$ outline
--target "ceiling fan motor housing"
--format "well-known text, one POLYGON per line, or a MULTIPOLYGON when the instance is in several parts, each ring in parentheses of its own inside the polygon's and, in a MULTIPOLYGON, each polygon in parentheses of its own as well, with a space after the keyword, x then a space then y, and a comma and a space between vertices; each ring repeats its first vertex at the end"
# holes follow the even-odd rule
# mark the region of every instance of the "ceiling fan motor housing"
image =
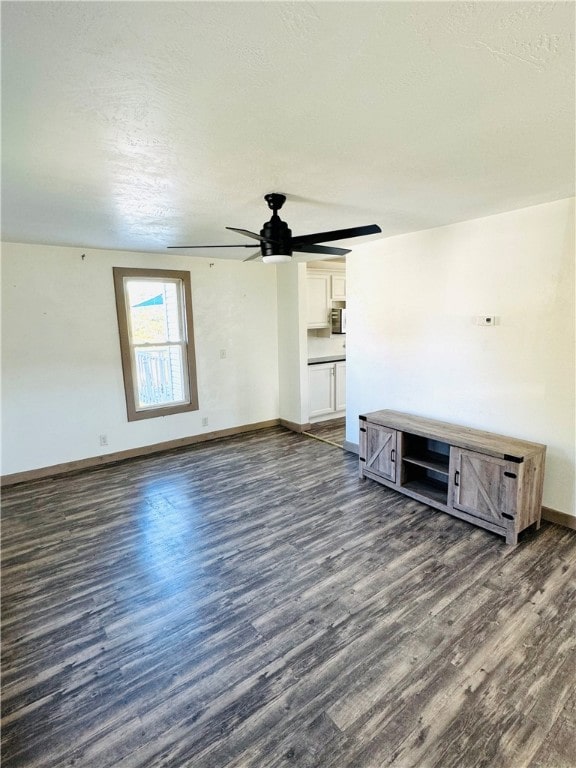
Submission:
POLYGON ((291 241, 292 233, 286 222, 282 221, 274 210, 271 220, 265 223, 259 234, 267 240, 261 241, 261 250, 262 256, 282 255, 291 256, 292 254, 291 241))

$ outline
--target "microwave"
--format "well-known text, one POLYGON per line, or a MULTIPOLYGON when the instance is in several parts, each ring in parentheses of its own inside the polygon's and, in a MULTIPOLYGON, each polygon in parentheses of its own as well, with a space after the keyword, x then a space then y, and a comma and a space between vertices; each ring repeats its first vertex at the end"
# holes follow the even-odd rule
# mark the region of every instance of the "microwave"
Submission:
POLYGON ((346 334, 346 309, 340 308, 333 308, 331 311, 331 332, 334 334, 346 334))

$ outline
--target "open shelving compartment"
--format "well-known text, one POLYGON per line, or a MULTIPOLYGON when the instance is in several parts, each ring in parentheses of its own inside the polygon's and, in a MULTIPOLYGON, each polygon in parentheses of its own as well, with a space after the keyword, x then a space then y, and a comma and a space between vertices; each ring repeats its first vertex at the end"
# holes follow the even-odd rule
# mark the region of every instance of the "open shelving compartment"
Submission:
POLYGON ((402 463, 401 478, 400 482, 403 487, 446 506, 448 502, 448 492, 450 445, 437 440, 409 433, 403 433, 402 463))

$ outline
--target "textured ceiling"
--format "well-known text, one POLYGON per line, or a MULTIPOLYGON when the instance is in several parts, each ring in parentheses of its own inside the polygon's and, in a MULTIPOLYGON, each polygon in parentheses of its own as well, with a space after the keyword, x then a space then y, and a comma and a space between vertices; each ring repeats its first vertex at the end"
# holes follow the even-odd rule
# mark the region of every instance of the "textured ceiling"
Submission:
MULTIPOLYGON (((379 223, 385 236, 427 228, 574 195, 574 2, 3 2, 2 6, 3 240, 158 252, 178 243, 237 243, 243 239, 223 228, 229 226, 258 230, 270 214, 261 196, 274 190, 289 195, 282 213, 295 234, 373 223, 379 223)), ((244 259, 245 249, 194 251, 189 255, 244 259)))

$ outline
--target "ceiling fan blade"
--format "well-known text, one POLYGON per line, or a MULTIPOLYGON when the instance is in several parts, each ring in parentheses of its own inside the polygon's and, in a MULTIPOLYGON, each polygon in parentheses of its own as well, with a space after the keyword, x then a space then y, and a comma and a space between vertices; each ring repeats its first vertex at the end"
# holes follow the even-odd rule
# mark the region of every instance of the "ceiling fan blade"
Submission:
POLYGON ((257 252, 242 260, 244 261, 242 262, 246 262, 254 260, 261 256, 261 255, 260 251, 257 251, 257 252))
POLYGON ((337 230, 320 233, 313 233, 307 235, 292 237, 292 245, 294 249, 301 244, 311 244, 362 236, 379 233, 383 230, 376 224, 337 230))
POLYGON ((239 233, 251 238, 258 240, 262 242, 274 243, 275 241, 264 237, 260 235, 244 229, 235 228, 231 227, 226 227, 226 229, 239 233))
POLYGON ((224 245, 190 245, 170 246, 166 248, 173 249, 178 249, 201 248, 234 248, 239 247, 246 248, 250 248, 255 247, 251 244, 245 244, 231 245, 228 244, 224 245))
POLYGON ((351 250, 347 249, 332 247, 328 247, 317 245, 296 245, 292 244, 293 251, 296 252, 342 256, 351 252, 351 250))

